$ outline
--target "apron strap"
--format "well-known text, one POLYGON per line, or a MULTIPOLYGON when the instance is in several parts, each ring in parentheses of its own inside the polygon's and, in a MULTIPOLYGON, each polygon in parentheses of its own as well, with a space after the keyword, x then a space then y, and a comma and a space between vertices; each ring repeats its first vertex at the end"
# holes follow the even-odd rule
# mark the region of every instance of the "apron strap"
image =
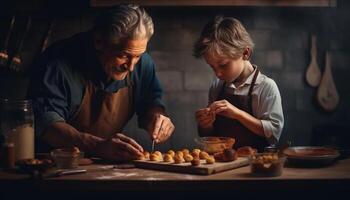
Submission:
MULTIPOLYGON (((259 73, 259 69, 255 66, 254 67, 256 70, 254 76, 252 80, 251 85, 249 89, 248 95, 251 96, 256 80, 259 73)), ((225 87, 227 83, 226 80, 223 84, 223 85, 218 95, 219 96, 223 94, 225 89, 225 87)))
POLYGON ((253 90, 257 77, 259 73, 259 71, 257 67, 255 66, 256 71, 255 72, 254 76, 252 80, 251 85, 249 89, 248 95, 251 96, 253 90))
POLYGON ((128 90, 129 101, 128 105, 130 109, 131 108, 133 107, 133 88, 134 84, 132 80, 131 79, 131 73, 128 73, 126 79, 127 77, 127 85, 129 92, 128 90))

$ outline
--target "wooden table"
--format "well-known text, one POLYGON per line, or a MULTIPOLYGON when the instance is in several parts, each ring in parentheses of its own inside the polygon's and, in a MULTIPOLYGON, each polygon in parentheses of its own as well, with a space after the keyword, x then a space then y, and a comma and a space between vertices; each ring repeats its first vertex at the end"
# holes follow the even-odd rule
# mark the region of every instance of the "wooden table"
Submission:
POLYGON ((108 195, 121 195, 144 198, 146 194, 161 198, 166 195, 167 199, 178 199, 184 196, 194 195, 196 197, 202 195, 207 197, 213 195, 214 197, 231 195, 235 197, 255 198, 264 195, 272 196, 277 195, 283 195, 283 199, 289 199, 308 196, 317 196, 318 199, 345 195, 349 198, 350 182, 350 159, 339 160, 339 161, 331 166, 320 168, 293 168, 285 167, 282 175, 278 177, 254 177, 250 175, 250 170, 249 166, 220 173, 206 176, 175 173, 134 168, 130 169, 111 169, 111 166, 105 165, 92 165, 85 167, 88 171, 87 173, 37 180, 30 179, 28 175, 18 174, 0 171, 0 194, 4 195, 23 194, 35 194, 38 192, 50 194, 55 194, 56 197, 64 198, 68 193, 72 192, 76 195, 91 197, 108 195))

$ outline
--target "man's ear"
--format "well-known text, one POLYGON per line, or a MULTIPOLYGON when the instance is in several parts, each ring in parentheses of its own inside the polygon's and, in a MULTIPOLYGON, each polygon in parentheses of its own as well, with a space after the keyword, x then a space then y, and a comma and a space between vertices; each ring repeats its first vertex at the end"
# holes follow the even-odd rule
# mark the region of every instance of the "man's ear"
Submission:
POLYGON ((252 52, 250 48, 246 48, 243 52, 243 60, 249 60, 251 56, 251 52, 252 52))
POLYGON ((103 46, 103 40, 101 34, 97 33, 94 33, 94 38, 93 36, 94 41, 95 49, 99 51, 102 50, 103 46))

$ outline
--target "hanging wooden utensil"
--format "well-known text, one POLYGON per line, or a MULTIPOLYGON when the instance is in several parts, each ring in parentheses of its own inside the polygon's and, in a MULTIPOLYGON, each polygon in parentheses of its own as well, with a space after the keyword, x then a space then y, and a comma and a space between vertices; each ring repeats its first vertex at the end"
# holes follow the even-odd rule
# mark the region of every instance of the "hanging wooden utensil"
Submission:
POLYGON ((41 46, 40 53, 41 53, 47 48, 49 39, 53 28, 54 20, 53 18, 52 20, 50 20, 49 26, 46 32, 46 36, 45 34, 44 39, 41 46))
POLYGON ((316 43, 317 39, 315 35, 312 35, 311 40, 311 52, 310 50, 311 61, 307 69, 306 74, 306 80, 309 85, 313 87, 317 87, 320 83, 321 77, 321 72, 318 65, 317 60, 317 48, 316 43))
POLYGON ((5 39, 3 48, 0 52, 0 66, 2 66, 6 67, 8 60, 8 52, 7 50, 10 37, 14 26, 16 16, 12 16, 9 29, 5 39))
MULTIPOLYGON (((35 54, 35 58, 34 56, 33 60, 36 61, 40 55, 44 52, 48 45, 50 37, 52 32, 54 21, 54 19, 51 19, 49 22, 49 24, 46 30, 45 31, 44 36, 41 41, 40 45, 36 53, 35 54)), ((32 72, 28 71, 26 71, 30 73, 32 72)), ((28 69, 31 70, 33 69, 28 69)))
POLYGON ((22 36, 18 42, 18 45, 10 64, 9 69, 13 71, 18 72, 21 70, 20 66, 22 62, 22 60, 20 56, 20 53, 27 34, 29 32, 31 25, 31 17, 29 16, 27 21, 26 28, 22 36))
POLYGON ((317 92, 317 100, 318 102, 325 111, 330 112, 335 110, 339 102, 339 97, 332 75, 330 61, 331 63, 331 58, 328 52, 326 54, 326 63, 324 72, 317 92))

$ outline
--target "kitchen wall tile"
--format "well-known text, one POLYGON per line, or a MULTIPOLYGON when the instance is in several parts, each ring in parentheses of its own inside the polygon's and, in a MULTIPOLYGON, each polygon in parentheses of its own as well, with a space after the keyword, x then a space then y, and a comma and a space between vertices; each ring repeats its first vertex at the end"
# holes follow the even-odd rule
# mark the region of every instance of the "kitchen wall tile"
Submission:
POLYGON ((281 75, 280 86, 281 88, 293 90, 302 90, 305 86, 305 80, 304 73, 299 72, 295 71, 291 72, 287 71, 284 71, 281 75))
MULTIPOLYGON (((283 50, 284 62, 284 69, 289 70, 294 70, 305 71, 306 74, 306 70, 311 60, 310 55, 310 50, 308 49, 285 49, 287 50, 283 50)), ((319 67, 322 67, 322 63, 318 58, 317 61, 319 65, 319 67)))
POLYGON ((186 90, 192 90, 199 91, 197 90, 207 91, 210 86, 211 82, 213 81, 214 77, 213 73, 209 72, 202 72, 198 71, 200 72, 185 72, 185 76, 184 85, 186 90))
POLYGON ((248 31, 250 34, 254 43, 255 43, 255 49, 259 50, 264 49, 269 49, 271 45, 271 31, 267 30, 262 30, 257 29, 253 30, 248 30, 248 31))
POLYGON ((273 50, 271 51, 267 51, 266 54, 266 59, 267 61, 266 68, 270 68, 281 69, 283 66, 283 56, 282 51, 277 50, 273 50))
POLYGON ((185 51, 180 50, 166 51, 156 51, 150 50, 149 52, 156 65, 156 69, 158 70, 162 70, 169 69, 180 71, 189 71, 193 72, 202 71, 206 71, 211 72, 212 70, 210 68, 203 59, 198 59, 192 56, 192 52, 190 49, 185 51))
POLYGON ((270 30, 279 29, 280 27, 278 19, 273 15, 265 15, 265 13, 260 13, 262 14, 255 14, 254 17, 254 27, 257 29, 266 29, 270 30))
POLYGON ((304 49, 309 47, 309 41, 308 39, 309 35, 306 31, 301 29, 297 30, 293 29, 294 30, 282 29, 284 30, 273 31, 271 34, 272 39, 271 46, 272 49, 279 49, 283 50, 290 49, 304 49))
POLYGON ((166 91, 179 91, 183 90, 183 80, 182 73, 177 71, 158 71, 157 74, 160 81, 163 89, 166 91))
POLYGON ((350 52, 344 51, 332 51, 330 52, 331 58, 331 66, 333 70, 336 69, 350 69, 349 62, 350 64, 350 52))
POLYGON ((315 104, 317 104, 316 100, 317 90, 309 89, 308 90, 298 91, 296 93, 296 111, 310 112, 315 110, 316 108, 315 104))
POLYGON ((265 68, 265 67, 267 64, 267 60, 266 51, 262 50, 254 50, 252 55, 251 62, 259 67, 265 68))

